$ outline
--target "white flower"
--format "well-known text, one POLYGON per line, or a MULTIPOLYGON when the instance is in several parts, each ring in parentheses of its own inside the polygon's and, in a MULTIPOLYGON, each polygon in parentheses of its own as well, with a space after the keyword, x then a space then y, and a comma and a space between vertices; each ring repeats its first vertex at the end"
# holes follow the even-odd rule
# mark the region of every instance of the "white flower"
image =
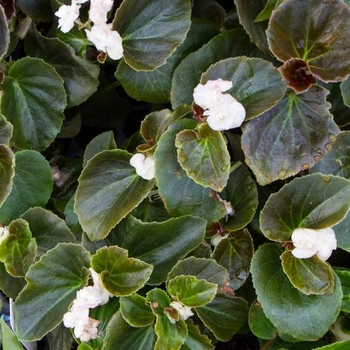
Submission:
POLYGON ((73 27, 74 26, 74 22, 78 19, 79 15, 79 10, 81 6, 74 0, 72 0, 72 1, 71 5, 62 5, 56 13, 55 11, 55 15, 59 18, 58 23, 58 28, 60 28, 62 32, 66 33, 70 31, 73 27))
MULTIPOLYGON (((185 320, 194 315, 190 308, 186 306, 185 306, 179 302, 175 301, 172 301, 169 306, 173 309, 177 311, 180 319, 185 320)), ((169 315, 170 314, 166 312, 166 314, 171 323, 175 323, 176 320, 169 315)))
POLYGON ((194 101, 196 104, 204 109, 208 109, 216 105, 222 101, 223 96, 222 92, 229 90, 232 86, 232 81, 225 81, 221 79, 216 80, 211 80, 207 81, 204 85, 202 84, 198 84, 193 93, 194 101))
POLYGON ((224 94, 221 102, 205 111, 202 115, 208 116, 207 122, 211 129, 218 131, 227 130, 238 127, 242 124, 246 116, 246 112, 242 104, 229 94, 224 94))
POLYGON ((150 180, 154 178, 155 174, 154 159, 150 156, 151 157, 146 157, 142 154, 140 153, 136 153, 138 154, 133 155, 130 160, 130 165, 135 168, 137 174, 143 178, 147 180, 150 180))
POLYGON ((295 248, 291 251, 293 255, 298 258, 309 258, 316 254, 319 258, 325 261, 329 258, 333 250, 337 249, 337 243, 335 234, 332 228, 321 229, 317 230, 306 228, 298 228, 293 231, 291 238, 295 248))
POLYGON ((89 268, 94 284, 93 288, 98 292, 100 299, 99 305, 103 305, 107 303, 108 302, 110 297, 113 297, 113 294, 109 292, 104 288, 100 275, 91 268, 89 268))
POLYGON ((112 30, 112 24, 102 23, 93 26, 91 30, 86 30, 87 38, 95 45, 97 49, 107 53, 110 58, 114 60, 117 60, 123 57, 122 39, 117 31, 112 30))
POLYGON ((82 322, 79 320, 76 325, 74 331, 75 337, 80 339, 81 341, 86 342, 90 341, 92 339, 96 339, 98 336, 98 331, 97 326, 99 325, 100 321, 93 319, 89 317, 87 321, 88 322, 82 322))
POLYGON ((7 237, 9 236, 9 231, 7 227, 5 226, 0 226, 0 243, 7 237))
POLYGON ((90 308, 94 308, 101 304, 101 297, 99 289, 94 286, 87 286, 77 292, 77 300, 76 298, 77 305, 81 305, 83 307, 90 308))
POLYGON ((113 0, 91 0, 90 3, 89 18, 95 25, 98 24, 102 24, 107 22, 107 15, 108 13, 111 9, 113 5, 113 0))

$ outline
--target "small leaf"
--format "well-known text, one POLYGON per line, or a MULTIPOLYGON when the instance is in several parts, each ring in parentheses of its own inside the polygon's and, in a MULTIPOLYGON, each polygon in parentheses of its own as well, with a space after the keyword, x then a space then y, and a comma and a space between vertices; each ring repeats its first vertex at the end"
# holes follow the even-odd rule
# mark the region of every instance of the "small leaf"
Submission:
POLYGON ((306 61, 310 68, 311 72, 324 81, 336 81, 343 80, 350 74, 349 70, 350 62, 349 56, 350 50, 350 43, 348 39, 348 33, 350 29, 350 24, 348 20, 350 13, 350 8, 344 4, 344 0, 330 1, 315 1, 309 0, 296 2, 292 0, 285 0, 272 14, 269 23, 269 27, 266 33, 270 48, 273 53, 279 60, 284 61, 294 57, 299 58, 306 61))
POLYGON ((279 246, 275 244, 269 243, 261 246, 254 255, 251 268, 253 283, 258 299, 266 316, 280 332, 288 334, 297 339, 309 341, 320 338, 327 332, 329 328, 335 321, 337 317, 341 306, 342 294, 340 282, 337 276, 334 276, 335 284, 334 293, 321 295, 306 295, 293 287, 283 270, 280 261, 281 250, 279 246))
POLYGON ((0 144, 10 145, 9 144, 9 142, 12 137, 13 133, 13 128, 12 124, 7 121, 5 117, 1 114, 0 115, 0 144))
POLYGON ((215 296, 217 292, 217 284, 214 284, 202 279, 200 280, 193 276, 188 276, 180 275, 172 279, 167 282, 167 290, 170 295, 176 300, 188 307, 199 307, 204 305, 212 301, 215 296))
POLYGON ((27 285, 18 296, 14 305, 14 319, 15 331, 20 340, 31 341, 40 339, 46 334, 57 326, 62 320, 63 316, 76 296, 76 292, 86 285, 89 274, 88 268, 90 263, 90 254, 79 245, 68 243, 59 243, 55 248, 49 251, 36 263, 32 266, 26 276, 27 285))
POLYGON ((306 295, 316 294, 315 295, 329 294, 334 292, 334 280, 333 271, 330 265, 320 259, 316 255, 308 259, 299 259, 294 257, 291 251, 286 251, 281 256, 283 271, 288 277, 293 286, 306 295))
POLYGON ((264 207, 260 213, 260 227, 265 236, 272 240, 281 242, 288 241, 295 228, 302 227, 316 229, 327 228, 333 226, 343 219, 349 210, 350 204, 348 199, 350 194, 350 181, 343 178, 330 175, 324 175, 318 173, 294 179, 288 184, 283 187, 279 192, 272 194, 266 202, 264 207))
POLYGON ((329 111, 330 105, 326 100, 327 90, 319 86, 312 86, 307 92, 298 95, 291 91, 273 108, 259 117, 245 124, 243 128, 242 147, 246 157, 246 163, 253 171, 259 184, 264 185, 279 179, 285 179, 311 167, 330 149, 340 131, 338 127, 334 122, 332 116, 329 111))
POLYGON ((134 0, 124 0, 117 11, 113 23, 113 29, 117 30, 123 39, 124 58, 127 64, 137 71, 142 70, 153 70, 166 62, 166 60, 185 39, 190 26, 190 18, 191 10, 190 1, 186 0, 174 0, 170 3, 165 0, 153 0, 145 2, 134 0))
POLYGON ((221 192, 226 185, 229 176, 230 168, 230 157, 222 133, 211 129, 208 124, 204 123, 199 126, 198 131, 190 130, 183 130, 176 135, 175 144, 177 148, 177 154, 178 160, 181 166, 186 172, 187 176, 199 184, 205 187, 209 187, 217 191, 221 192))
POLYGON ((225 342, 231 339, 234 334, 241 328, 247 319, 248 309, 247 303, 244 299, 237 297, 230 297, 221 295, 217 295, 212 302, 196 309, 195 310, 199 317, 203 322, 214 334, 217 339, 225 342))
POLYGON ((120 298, 120 311, 123 317, 131 326, 136 327, 142 327, 147 326, 153 323, 154 319, 154 315, 152 311, 145 298, 135 293, 129 296, 123 297, 120 298))
POLYGON ((95 255, 92 256, 91 265, 96 272, 101 274, 101 278, 106 289, 111 293, 118 296, 126 296, 131 294, 142 288, 149 278, 153 269, 152 266, 138 259, 132 258, 128 258, 128 254, 127 250, 115 246, 113 247, 104 247, 98 250, 95 255))
POLYGON ((13 126, 13 141, 17 148, 22 149, 30 148, 40 151, 45 150, 55 138, 61 128, 64 117, 63 112, 66 106, 66 95, 63 84, 63 80, 52 66, 40 59, 28 57, 26 57, 13 63, 4 79, 3 86, 3 95, 1 101, 1 111, 7 119, 13 126))
POLYGON ((8 25, 7 26, 7 21, 4 9, 1 2, 0 9, 0 58, 4 58, 3 57, 7 52, 9 45, 10 39, 8 25))
POLYGON ((191 319, 187 319, 186 322, 188 333, 185 342, 181 347, 180 349, 183 350, 192 350, 196 349, 205 350, 214 350, 214 346, 211 343, 211 342, 207 336, 200 333, 198 327, 199 326, 194 325, 191 319))
POLYGON ((135 170, 129 163, 131 156, 128 152, 121 150, 104 151, 93 157, 83 170, 79 178, 79 183, 75 199, 75 210, 78 215, 82 227, 91 240, 100 240, 107 236, 112 228, 119 222, 146 197, 148 193, 154 184, 153 180, 149 181, 145 180, 136 174, 135 170))
POLYGON ((160 315, 164 314, 164 309, 169 306, 170 302, 171 302, 169 297, 167 293, 163 290, 158 288, 154 288, 147 293, 146 300, 149 302, 152 309, 155 315, 160 315))
POLYGON ((35 206, 45 206, 50 197, 53 185, 52 176, 52 172, 49 164, 45 158, 38 152, 30 150, 24 150, 16 153, 15 156, 15 174, 13 181, 12 189, 8 197, 0 208, 0 222, 7 224, 12 220, 17 218, 25 211, 29 208, 35 206))
POLYGON ((19 342, 17 337, 11 329, 5 322, 4 320, 4 316, 1 316, 0 320, 1 330, 1 338, 2 348, 5 350, 10 350, 8 349, 15 350, 23 350, 23 345, 19 342))
POLYGON ((1 185, 0 190, 0 208, 10 193, 13 185, 13 178, 15 174, 14 170, 15 162, 15 156, 11 149, 4 144, 0 144, 0 181, 1 185))

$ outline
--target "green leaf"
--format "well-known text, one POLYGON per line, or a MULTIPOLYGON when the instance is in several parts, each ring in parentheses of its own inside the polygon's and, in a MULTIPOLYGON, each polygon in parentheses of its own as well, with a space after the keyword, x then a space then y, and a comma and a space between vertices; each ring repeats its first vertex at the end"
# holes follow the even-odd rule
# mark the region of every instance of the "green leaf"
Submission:
POLYGON ((271 109, 284 95, 286 91, 286 86, 281 77, 280 73, 271 63, 259 58, 253 58, 242 56, 241 57, 229 58, 220 61, 214 64, 202 75, 201 82, 205 82, 209 80, 215 80, 220 78, 224 80, 232 81, 233 87, 226 92, 230 94, 243 105, 246 111, 246 120, 254 118, 271 109))
POLYGON ((76 292, 85 286, 87 282, 89 274, 88 268, 90 263, 90 254, 83 248, 79 245, 68 243, 60 243, 53 249, 49 251, 36 263, 32 266, 26 276, 27 285, 18 296, 14 305, 14 319, 15 331, 21 340, 28 341, 32 341, 40 339, 46 334, 53 329, 62 321, 63 315, 67 312, 70 305, 75 298, 76 292))
POLYGON ((316 255, 308 259, 299 259, 294 257, 291 251, 286 251, 281 255, 282 267, 284 272, 288 277, 293 286, 306 295, 316 294, 315 295, 331 294, 334 290, 334 276, 333 271, 329 264, 320 259, 316 255))
POLYGON ((226 186, 220 194, 220 197, 230 203, 234 212, 232 215, 227 215, 225 218, 221 220, 221 225, 227 230, 236 231, 245 227, 249 223, 250 223, 254 216, 258 205, 258 194, 256 182, 252 178, 246 166, 240 162, 237 162, 231 169, 230 175, 226 186))
POLYGON ((50 350, 54 350, 71 349, 74 340, 70 329, 65 327, 63 323, 62 323, 46 335, 49 344, 49 348, 50 350))
POLYGON ((49 250, 53 248, 59 243, 65 242, 68 243, 70 242, 75 243, 75 238, 67 226, 64 220, 60 218, 52 212, 42 208, 38 207, 34 207, 29 209, 21 215, 21 218, 27 221, 31 232, 36 241, 37 245, 37 254, 40 256, 47 252, 49 250))
POLYGON ((165 64, 152 71, 136 71, 126 64, 123 59, 119 64, 115 75, 129 96, 137 100, 141 100, 156 103, 165 103, 170 101, 171 82, 174 70, 181 60, 190 53, 198 49, 215 35, 219 33, 219 28, 211 22, 193 18, 192 24, 185 40, 167 60, 165 64))
POLYGON ((15 62, 10 68, 3 82, 3 95, 1 101, 1 111, 13 126, 13 141, 17 148, 23 149, 28 148, 34 149, 40 151, 45 150, 55 138, 61 128, 64 117, 63 112, 66 106, 66 95, 63 84, 63 80, 52 66, 40 59, 34 58, 26 57, 15 62))
POLYGON ((171 102, 173 109, 183 104, 191 105, 193 101, 193 89, 199 84, 202 72, 204 72, 213 64, 219 61, 230 57, 234 57, 244 55, 249 56, 253 54, 256 49, 255 45, 250 43, 248 38, 244 30, 240 28, 239 29, 224 31, 212 39, 210 41, 197 51, 190 54, 178 65, 174 72, 171 90, 171 102), (192 68, 196 66, 196 70, 192 68))
POLYGON ((12 139, 13 132, 13 128, 12 124, 7 121, 5 117, 1 114, 0 115, 0 144, 10 145, 9 144, 11 137, 12 139))
POLYGON ((171 302, 169 297, 167 293, 163 290, 158 288, 154 288, 147 293, 146 300, 149 302, 152 309, 155 315, 163 315, 164 313, 164 309, 169 306, 170 302, 171 302))
POLYGON ((214 198, 214 191, 209 188, 205 188, 195 183, 192 179, 188 178, 185 172, 178 162, 176 148, 174 147, 175 143, 176 134, 185 129, 192 129, 198 124, 194 121, 185 119, 177 122, 168 127, 167 131, 161 136, 154 154, 155 166, 157 182, 159 193, 163 200, 167 209, 172 216, 179 216, 189 214, 199 216, 211 221, 217 221, 226 214, 226 210, 223 204, 214 198))
POLYGON ((13 185, 13 178, 15 174, 14 170, 15 162, 15 156, 11 149, 4 144, 0 144, 0 181, 1 185, 0 190, 0 208, 10 193, 13 185))
POLYGON ((113 23, 113 29, 117 30, 123 39, 124 58, 127 64, 137 71, 142 70, 153 70, 166 62, 166 60, 185 39, 190 26, 191 4, 189 0, 174 0, 170 3, 165 0, 152 0, 145 2, 134 0, 124 0, 117 11, 113 23))
POLYGON ((14 299, 16 299, 19 293, 24 287, 26 283, 24 279, 25 278, 14 277, 7 272, 5 268, 5 266, 1 261, 0 264, 0 290, 8 297, 14 299))
POLYGON ((295 178, 288 184, 283 187, 279 192, 272 194, 266 202, 264 207, 260 213, 260 227, 265 236, 272 240, 281 242, 288 241, 294 229, 301 227, 316 229, 321 229, 333 226, 343 219, 349 210, 350 204, 348 199, 350 194, 350 181, 343 178, 330 175, 324 175, 317 173, 299 178, 295 178))
POLYGON ((264 339, 274 339, 278 333, 278 331, 274 325, 270 321, 266 316, 259 302, 255 300, 255 302, 251 304, 249 311, 249 319, 248 317, 249 327, 253 334, 259 338, 264 339))
POLYGON ((317 350, 346 350, 349 348, 350 344, 350 340, 347 340, 343 341, 328 345, 316 348, 314 349, 317 350))
POLYGON ((335 268, 334 271, 340 280, 342 288, 343 293, 343 297, 342 301, 341 310, 347 313, 350 313, 350 270, 343 268, 335 268))
POLYGON ((283 1, 284 0, 268 0, 264 8, 255 19, 254 22, 260 22, 269 19, 273 10, 279 6, 283 1))
POLYGON ((45 206, 50 197, 53 185, 51 168, 49 164, 41 154, 35 151, 29 150, 24 150, 16 153, 15 156, 15 175, 13 179, 13 184, 11 192, 3 204, 0 208, 0 222, 7 224, 12 220, 17 218, 25 211, 29 208, 35 206, 45 206))
POLYGON ((100 153, 91 159, 81 173, 75 199, 75 210, 78 215, 82 227, 91 240, 100 240, 107 236, 111 229, 119 222, 146 197, 148 193, 154 185, 154 180, 149 181, 145 180, 136 174, 135 170, 129 163, 131 156, 128 152, 121 150, 108 150, 100 153))
POLYGON ((229 177, 230 167, 230 156, 228 152, 224 138, 221 132, 217 131, 211 129, 208 124, 204 123, 199 125, 198 130, 183 130, 176 135, 175 144, 177 151, 178 160, 181 166, 186 172, 187 176, 199 184, 205 187, 209 187, 220 192, 225 187, 229 177))
POLYGON ((23 350, 23 345, 19 342, 17 337, 11 329, 6 323, 5 323, 3 315, 0 319, 1 331, 1 338, 2 348, 5 350, 23 350))
POLYGON ((150 264, 155 268, 147 284, 159 284, 165 281, 168 273, 178 261, 185 257, 188 253, 197 247, 204 239, 206 225, 206 221, 198 217, 186 216, 170 219, 164 222, 159 222, 144 223, 137 219, 129 215, 126 219, 122 221, 107 239, 107 243, 120 246, 128 250, 130 256, 141 259, 150 264))
POLYGON ((128 258, 128 251, 116 246, 111 247, 104 247, 98 250, 95 255, 92 256, 91 265, 96 272, 101 274, 101 278, 106 289, 111 293, 118 296, 126 296, 131 294, 142 288, 149 278, 154 267, 136 258, 128 258))
POLYGON ((269 22, 269 27, 266 33, 270 48, 273 53, 279 60, 284 61, 294 57, 299 58, 307 62, 311 71, 319 78, 324 81, 336 81, 343 80, 350 74, 349 70, 350 60, 349 56, 350 50, 350 43, 348 39, 348 33, 350 29, 350 24, 349 20, 350 12, 350 8, 344 4, 344 0, 336 1, 315 1, 309 0, 296 2, 292 0, 285 0, 272 15, 269 22))
POLYGON ((37 249, 36 240, 32 236, 28 223, 22 219, 18 219, 11 222, 8 228, 10 234, 0 243, 0 260, 5 263, 6 271, 15 277, 24 277, 28 270, 35 260, 37 249))
POLYGON ((249 275, 250 269, 250 265, 254 250, 253 241, 247 229, 239 232, 235 232, 232 236, 232 238, 228 238, 221 240, 214 250, 212 257, 221 265, 226 268, 229 273, 229 287, 236 290, 244 284, 249 275))
POLYGON ((347 79, 340 84, 341 94, 345 105, 349 107, 350 107, 350 77, 347 78, 347 79))
POLYGON ((20 0, 16 1, 16 3, 28 17, 32 18, 30 19, 46 22, 48 22, 54 19, 54 16, 50 1, 44 0, 20 0))
POLYGON ((198 279, 193 276, 188 276, 180 275, 172 279, 167 282, 167 290, 170 295, 176 300, 188 307, 198 307, 203 306, 213 300, 217 292, 218 285, 213 283, 208 282, 203 279, 198 279))
POLYGON ((137 349, 148 350, 153 350, 156 339, 156 337, 153 326, 151 325, 144 327, 138 328, 130 326, 123 318, 120 312, 117 312, 113 317, 107 327, 106 338, 105 336, 103 350, 116 350, 114 349, 123 350, 137 349))
POLYGON ((242 147, 246 157, 246 163, 253 171, 259 184, 264 185, 279 179, 285 179, 311 167, 330 149, 340 131, 329 112, 330 105, 326 100, 327 90, 319 86, 312 86, 307 92, 298 95, 291 91, 273 108, 259 117, 243 125, 242 147))
POLYGON ((64 86, 66 90, 68 103, 68 107, 77 106, 83 102, 97 90, 99 70, 98 66, 88 61, 76 56, 73 49, 68 45, 56 38, 49 38, 42 36, 32 25, 25 38, 25 50, 27 55, 43 59, 47 63, 51 65, 64 80, 64 86))
POLYGON ((254 286, 257 296, 258 301, 260 302, 266 316, 280 332, 288 334, 298 339, 310 341, 322 337, 336 320, 341 306, 342 294, 340 282, 337 276, 334 276, 335 282, 335 286, 334 293, 321 295, 305 295, 297 289, 293 287, 288 278, 283 271, 280 262, 281 249, 275 244, 269 243, 263 245, 258 249, 253 258, 251 268, 254 286))
POLYGON ((199 326, 194 325, 191 319, 187 319, 186 322, 188 333, 185 342, 181 347, 180 349, 183 350, 214 350, 214 348, 211 342, 207 336, 200 333, 198 327, 199 326))
POLYGON ((217 285, 222 286, 227 282, 229 276, 226 269, 222 266, 218 264, 215 260, 211 259, 202 258, 198 258, 191 256, 185 259, 177 261, 178 262, 169 273, 168 276, 167 281, 169 281, 180 275, 186 275, 195 276, 199 280, 205 280, 209 282, 217 285))
POLYGON ((154 315, 152 311, 145 298, 135 293, 135 294, 128 296, 120 298, 120 311, 123 317, 131 326, 136 327, 142 327, 147 326, 153 323, 154 319, 154 315))
POLYGON ((7 52, 9 45, 10 39, 6 16, 5 13, 3 6, 0 5, 0 58, 4 58, 3 57, 7 52))
POLYGON ((217 295, 212 302, 196 309, 195 310, 199 317, 203 322, 213 333, 217 339, 225 342, 231 339, 234 334, 241 328, 247 319, 248 309, 247 303, 244 299, 237 297, 232 297, 220 295, 217 295))

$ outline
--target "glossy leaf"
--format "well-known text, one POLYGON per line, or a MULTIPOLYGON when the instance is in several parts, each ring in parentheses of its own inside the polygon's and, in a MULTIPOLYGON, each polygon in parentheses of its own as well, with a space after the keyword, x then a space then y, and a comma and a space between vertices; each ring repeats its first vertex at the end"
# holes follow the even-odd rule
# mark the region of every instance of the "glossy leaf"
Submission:
POLYGON ((129 296, 123 297, 120 298, 120 311, 123 317, 131 326, 136 327, 142 327, 147 326, 153 323, 154 319, 154 315, 152 311, 145 298, 135 293, 129 296))
POLYGON ((230 203, 233 209, 233 214, 228 216, 221 220, 221 224, 226 230, 235 231, 244 228, 249 223, 250 223, 254 216, 258 205, 258 194, 256 182, 252 178, 246 166, 240 162, 237 162, 231 169, 230 175, 226 186, 220 194, 220 197, 230 203))
POLYGON ((169 273, 168 276, 167 281, 169 281, 180 275, 184 275, 195 276, 199 280, 205 280, 211 283, 216 284, 220 286, 224 285, 228 279, 228 274, 226 269, 222 266, 218 264, 215 260, 211 259, 202 258, 198 258, 191 256, 187 258, 179 261, 169 273))
POLYGON ((294 57, 303 59, 307 62, 311 71, 319 78, 325 81, 336 81, 343 80, 350 74, 349 69, 350 62, 349 58, 350 48, 350 43, 348 39, 348 33, 350 29, 350 24, 348 20, 350 13, 350 8, 344 4, 344 0, 330 1, 317 1, 309 0, 296 2, 292 0, 285 0, 271 16, 267 33, 268 40, 270 49, 279 60, 284 61, 294 57))
POLYGON ((191 350, 195 349, 208 350, 214 350, 214 347, 211 342, 207 336, 200 333, 198 327, 199 326, 194 325, 191 319, 187 319, 186 322, 188 333, 184 343, 181 347, 180 349, 183 350, 191 350))
POLYGON ((343 297, 342 301, 341 310, 347 313, 350 313, 350 271, 349 269, 341 268, 335 268, 334 271, 339 278, 341 283, 343 293, 343 297))
POLYGON ((75 210, 79 217, 80 222, 83 229, 88 235, 91 240, 100 240, 107 236, 111 229, 119 222, 135 207, 144 199, 154 184, 154 181, 145 180, 136 174, 135 170, 129 163, 131 156, 128 152, 121 150, 104 151, 95 156, 86 166, 79 177, 79 183, 75 199, 75 210))
POLYGON ((171 295, 173 299, 177 300, 183 304, 188 307, 199 307, 211 302, 214 298, 217 292, 217 284, 212 283, 205 281, 207 280, 199 279, 193 276, 188 276, 180 275, 172 279, 167 282, 167 292, 171 295))
POLYGON ((139 348, 145 350, 153 350, 156 339, 156 337, 153 326, 151 325, 144 327, 138 328, 130 326, 123 318, 120 312, 117 312, 113 317, 107 328, 106 336, 104 340, 103 350, 113 350, 117 349, 122 350, 129 350, 135 348, 139 348))
POLYGON ((254 250, 253 241, 247 229, 242 231, 233 233, 232 237, 221 240, 214 250, 212 257, 221 265, 226 268, 229 273, 229 286, 234 290, 236 290, 244 284, 250 273, 250 265, 254 250))
POLYGON ((274 108, 246 124, 243 128, 242 147, 246 157, 246 163, 253 171, 260 185, 264 185, 279 179, 285 179, 311 167, 330 149, 340 131, 329 112, 330 105, 326 100, 327 90, 318 86, 313 86, 305 93, 298 95, 290 91, 274 108))
POLYGON ((174 265, 202 242, 204 238, 206 225, 206 221, 197 217, 186 216, 170 219, 164 222, 158 222, 144 223, 130 216, 121 222, 108 238, 107 242, 124 248, 128 250, 130 256, 141 259, 154 267, 153 272, 148 282, 150 284, 158 284, 165 281, 168 273, 172 269, 174 265))
POLYGON ((56 38, 48 38, 43 36, 32 26, 25 38, 25 49, 27 54, 33 57, 41 58, 51 65, 64 80, 64 86, 67 94, 68 106, 69 107, 75 106, 80 104, 96 91, 98 84, 98 79, 99 71, 98 66, 84 59, 77 57, 71 47, 56 38))
POLYGON ((259 58, 253 58, 242 56, 230 58, 220 61, 209 67, 209 69, 202 75, 201 82, 205 82, 209 80, 215 80, 220 78, 224 80, 232 81, 233 87, 224 93, 229 93, 238 101, 243 105, 246 111, 246 120, 254 118, 271 109, 284 95, 286 91, 286 86, 281 77, 280 73, 271 63, 259 58))
POLYGON ((67 242, 75 243, 75 238, 67 226, 64 220, 60 218, 52 212, 42 208, 38 207, 34 207, 29 209, 21 215, 21 218, 28 222, 30 230, 32 235, 35 239, 37 246, 37 254, 40 256, 47 252, 48 250, 53 249, 58 243, 67 242))
POLYGON ((254 255, 251 268, 254 287, 257 294, 258 301, 260 302, 266 316, 280 332, 288 334, 300 340, 313 340, 322 337, 336 320, 341 306, 342 294, 340 282, 337 276, 334 276, 335 284, 334 293, 321 295, 306 295, 293 287, 288 278, 283 271, 280 262, 281 249, 275 244, 270 243, 261 246, 254 255))
POLYGON ((173 109, 183 104, 191 105, 193 101, 193 90, 200 82, 202 72, 205 72, 210 66, 210 65, 227 58, 244 55, 249 56, 256 51, 255 45, 249 43, 249 40, 244 30, 240 28, 239 29, 224 31, 212 39, 210 41, 197 51, 189 54, 178 66, 174 72, 171 89, 171 102, 173 109), (196 66, 196 70, 192 68, 196 66))
POLYGON ((265 236, 272 240, 283 242, 289 240, 292 233, 296 228, 301 227, 316 229, 328 228, 333 226, 343 219, 349 210, 350 204, 348 199, 350 194, 350 181, 343 178, 330 175, 324 175, 318 173, 299 178, 296 178, 286 185, 278 192, 271 195, 260 213, 260 227, 265 236))
POLYGON ((2 347, 4 350, 8 349, 15 350, 23 350, 23 345, 19 342, 17 337, 12 330, 6 323, 4 320, 4 316, 3 315, 0 319, 1 331, 1 337, 2 347))
POLYGON ((144 286, 144 285, 148 280, 154 267, 141 260, 133 258, 128 258, 128 251, 113 245, 112 247, 104 247, 98 250, 95 255, 92 256, 91 265, 96 272, 101 274, 101 278, 106 289, 111 293, 118 296, 127 296, 135 292, 144 286))
POLYGON ((76 292, 86 285, 89 274, 88 269, 90 262, 90 254, 79 245, 68 243, 60 243, 53 249, 49 251, 36 263, 32 266, 26 276, 28 284, 19 295, 14 305, 15 332, 21 340, 32 341, 40 339, 46 334, 57 326, 62 320, 63 316, 76 296, 76 292))
POLYGON ((162 315, 164 313, 164 309, 169 306, 170 302, 171 302, 169 297, 167 293, 163 290, 158 288, 153 288, 155 289, 151 289, 147 294, 146 299, 149 302, 154 314, 158 315, 162 315))
POLYGON ((7 21, 4 9, 2 5, 0 5, 0 58, 2 58, 6 53, 7 52, 10 40, 8 25, 7 26, 7 21))
POLYGON ((11 192, 3 204, 0 208, 0 222, 7 224, 12 220, 17 218, 27 209, 34 206, 45 206, 50 197, 53 185, 51 168, 45 158, 39 152, 28 150, 24 150, 16 153, 15 156, 15 175, 13 179, 13 184, 11 192))
POLYGON ((0 115, 0 144, 3 144, 8 145, 13 133, 13 127, 6 119, 1 113, 0 115))
POLYGON ((13 142, 17 148, 22 149, 29 148, 41 151, 46 149, 60 131, 64 117, 63 112, 66 106, 66 95, 62 79, 51 65, 38 58, 26 57, 13 63, 4 79, 3 86, 3 95, 1 101, 1 112, 13 126, 13 142))
POLYGON ((237 297, 230 297, 221 295, 217 295, 212 302, 201 307, 195 309, 195 311, 204 324, 212 331, 217 339, 223 341, 228 341, 244 324, 247 318, 248 308, 247 303, 244 299, 237 297))
POLYGON ((337 342, 333 344, 328 345, 316 348, 314 349, 317 350, 346 350, 349 348, 350 344, 350 340, 345 340, 343 341, 337 342))
POLYGON ((12 223, 8 226, 9 234, 0 244, 0 259, 5 265, 6 271, 15 277, 24 277, 28 270, 35 260, 37 249, 37 245, 35 240, 32 236, 28 223, 22 219, 18 219, 11 222, 12 223))
POLYGON ((284 272, 288 277, 292 285, 306 295, 317 294, 315 295, 331 294, 334 290, 334 276, 333 271, 329 264, 320 259, 316 255, 308 259, 299 259, 294 257, 291 251, 286 251, 281 255, 282 267, 284 272))
POLYGON ((211 129, 208 124, 204 123, 199 125, 198 130, 183 130, 176 135, 175 144, 177 151, 178 160, 181 166, 186 172, 187 176, 199 184, 205 187, 209 187, 220 192, 225 187, 228 180, 230 169, 230 158, 225 141, 221 132, 217 131, 211 129))
POLYGON ((175 142, 176 134, 185 129, 193 129, 197 123, 190 120, 180 120, 170 126, 160 139, 156 150, 154 154, 157 183, 158 187, 159 193, 163 200, 167 209, 172 216, 179 216, 189 214, 199 216, 211 221, 215 221, 220 219, 226 214, 226 210, 223 204, 213 198, 214 193, 212 189, 203 187, 195 183, 192 179, 188 178, 185 172, 177 161, 177 154, 175 146, 175 142))
POLYGON ((190 26, 190 19, 191 9, 189 0, 175 0, 170 3, 165 0, 153 0, 146 2, 141 2, 137 0, 126 0, 121 4, 116 13, 113 23, 113 27, 120 34, 123 39, 124 58, 127 64, 137 71, 144 70, 153 70, 165 63, 166 60, 185 39, 190 26))
POLYGON ((0 190, 0 208, 10 193, 12 188, 14 175, 15 157, 14 153, 4 144, 0 144, 0 181, 1 185, 0 190))

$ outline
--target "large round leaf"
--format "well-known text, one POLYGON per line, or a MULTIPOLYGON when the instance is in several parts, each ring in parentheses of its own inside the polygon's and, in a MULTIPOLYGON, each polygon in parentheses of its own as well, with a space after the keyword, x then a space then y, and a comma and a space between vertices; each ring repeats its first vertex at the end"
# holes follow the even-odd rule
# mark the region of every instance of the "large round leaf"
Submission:
POLYGON ((0 207, 4 202, 8 195, 10 194, 12 186, 12 179, 14 175, 15 156, 11 149, 4 144, 0 144, 0 184, 1 182, 0 191, 0 207))
POLYGON ((321 337, 327 332, 329 328, 335 321, 339 313, 342 299, 342 292, 340 282, 338 277, 334 274, 335 286, 334 293, 322 295, 305 295, 293 286, 283 271, 280 261, 281 249, 275 244, 269 243, 260 247, 253 257, 251 269, 254 287, 257 294, 257 298, 261 305, 266 316, 280 332, 286 333, 300 340, 313 340, 321 337))
POLYGON ((315 229, 321 229, 333 226, 343 219, 349 210, 350 206, 349 198, 350 194, 350 181, 343 178, 330 175, 323 175, 318 173, 295 179, 285 186, 278 192, 271 195, 260 213, 260 226, 262 231, 269 239, 282 242, 290 240, 293 230, 299 227, 305 227, 315 229))
POLYGON ((30 148, 40 151, 45 150, 55 138, 59 132, 64 118, 63 112, 67 103, 63 80, 52 66, 40 59, 34 58, 26 57, 12 64, 5 78, 2 86, 3 94, 1 101, 1 111, 14 127, 13 134, 13 141, 17 148, 22 149, 30 148))
POLYGON ((291 91, 273 108, 257 118, 248 122, 243 126, 242 147, 246 157, 246 164, 253 170, 259 184, 263 185, 279 179, 285 179, 311 167, 330 149, 340 131, 329 112, 330 105, 326 100, 327 90, 319 86, 313 86, 307 92, 298 95, 291 91))
POLYGON ((305 0, 301 1, 285 0, 272 14, 267 32, 267 35, 270 48, 277 58, 284 62, 293 57, 300 58, 307 62, 312 73, 324 81, 335 81, 344 80, 350 73, 349 69, 350 63, 350 43, 349 38, 350 24, 349 20, 350 12, 350 8, 345 4, 343 0, 329 1, 323 1, 305 0))
POLYGON ((154 184, 153 180, 149 181, 145 180, 136 174, 135 170, 129 163, 131 156, 128 152, 121 150, 108 150, 98 154, 89 161, 82 172, 79 178, 79 183, 75 199, 75 210, 79 217, 80 222, 83 229, 88 235, 91 240, 100 240, 107 236, 111 229, 119 222, 135 207, 145 198, 154 184))
POLYGON ((190 26, 191 4, 189 0, 174 0, 170 2, 166 0, 151 0, 147 1, 131 0, 124 0, 114 16, 113 27, 123 37, 124 58, 127 64, 137 71, 144 70, 153 70, 165 63, 166 60, 185 39, 190 26))

